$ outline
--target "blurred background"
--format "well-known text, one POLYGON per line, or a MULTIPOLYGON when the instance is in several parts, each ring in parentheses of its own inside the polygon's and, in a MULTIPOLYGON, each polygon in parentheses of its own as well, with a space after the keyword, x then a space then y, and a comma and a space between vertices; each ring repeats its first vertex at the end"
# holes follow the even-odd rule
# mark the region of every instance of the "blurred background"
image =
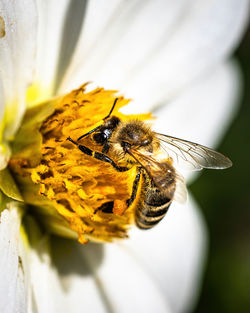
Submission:
POLYGON ((209 229, 210 241, 209 255, 204 275, 204 279, 199 302, 194 313, 225 313, 244 313, 250 312, 250 26, 235 54, 241 66, 244 79, 244 88, 241 100, 240 109, 236 118, 232 124, 218 150, 230 157, 233 162, 233 167, 223 172, 204 170, 203 174, 192 184, 190 188, 203 211, 209 229))

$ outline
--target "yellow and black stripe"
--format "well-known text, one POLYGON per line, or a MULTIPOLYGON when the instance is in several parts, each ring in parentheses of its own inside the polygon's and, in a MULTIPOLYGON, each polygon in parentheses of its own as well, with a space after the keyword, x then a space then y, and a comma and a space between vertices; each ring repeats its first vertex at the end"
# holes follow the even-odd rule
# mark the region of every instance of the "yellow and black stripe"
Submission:
MULTIPOLYGON (((161 221, 167 213, 168 209, 171 204, 172 200, 168 195, 167 197, 165 190, 161 190, 155 186, 155 185, 145 172, 143 174, 143 181, 144 187, 141 195, 135 213, 135 221, 137 226, 141 229, 150 229, 161 221)), ((172 195, 174 192, 175 184, 174 181, 168 188, 168 192, 170 188, 172 195)))

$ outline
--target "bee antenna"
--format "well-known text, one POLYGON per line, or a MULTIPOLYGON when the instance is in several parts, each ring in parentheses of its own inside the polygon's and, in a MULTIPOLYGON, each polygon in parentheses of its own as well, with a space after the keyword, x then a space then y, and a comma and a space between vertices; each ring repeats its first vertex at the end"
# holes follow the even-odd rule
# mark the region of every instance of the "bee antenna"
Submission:
MULTIPOLYGON (((98 126, 87 133, 79 137, 77 140, 78 142, 81 139, 94 132, 101 127, 101 126, 102 125, 98 126)), ((103 120, 103 121, 109 118, 111 115, 118 100, 118 98, 116 98, 109 113, 103 120)), ((67 139, 71 141, 73 140, 67 139)))
POLYGON ((116 98, 111 109, 109 113, 103 120, 104 120, 108 119, 111 115, 118 100, 118 98, 116 98))

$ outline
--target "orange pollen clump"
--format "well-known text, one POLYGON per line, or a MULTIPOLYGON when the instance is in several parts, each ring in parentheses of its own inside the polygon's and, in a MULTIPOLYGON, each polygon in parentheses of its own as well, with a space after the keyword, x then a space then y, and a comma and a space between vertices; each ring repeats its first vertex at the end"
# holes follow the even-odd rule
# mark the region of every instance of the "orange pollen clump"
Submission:
MULTIPOLYGON (((21 177, 26 179, 21 184, 26 184, 27 180, 38 187, 37 191, 42 200, 46 198, 55 209, 56 213, 66 221, 70 229, 77 233, 80 242, 85 243, 89 239, 95 240, 110 241, 114 238, 126 238, 128 226, 133 222, 133 207, 127 208, 126 200, 130 198, 132 186, 136 171, 135 166, 125 172, 117 172, 111 165, 84 154, 74 145, 66 139, 70 136, 74 140, 102 123, 102 119, 107 115, 115 100, 115 91, 105 90, 101 88, 86 93, 84 84, 82 87, 53 102, 54 110, 39 126, 39 131, 42 137, 40 148, 40 156, 38 162, 32 161, 32 155, 24 157, 13 157, 9 165, 17 180, 21 177), (110 202, 113 203, 113 210, 109 212, 99 209, 110 202)), ((90 135, 80 141, 91 150, 101 152, 102 147, 95 143, 90 135)), ((128 119, 132 117, 118 113, 118 109, 129 102, 120 96, 113 114, 121 119, 128 119)), ((31 204, 37 205, 38 201, 34 195, 30 196, 30 192, 24 191, 24 200, 31 204)), ((40 204, 40 215, 43 209, 40 204)), ((142 116, 142 120, 149 116, 142 116)))

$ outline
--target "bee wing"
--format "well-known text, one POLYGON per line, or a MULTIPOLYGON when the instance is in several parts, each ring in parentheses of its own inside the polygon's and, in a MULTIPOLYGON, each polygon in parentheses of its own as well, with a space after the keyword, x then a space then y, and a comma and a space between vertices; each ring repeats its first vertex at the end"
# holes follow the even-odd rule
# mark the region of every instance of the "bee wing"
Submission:
POLYGON ((179 165, 187 169, 196 170, 201 170, 202 168, 219 169, 224 169, 232 166, 231 160, 222 154, 207 147, 200 145, 196 143, 170 136, 157 133, 154 133, 159 140, 161 148, 167 153, 167 156, 171 158, 175 162, 179 165))
MULTIPOLYGON (((166 168, 166 163, 162 163, 162 161, 158 161, 153 153, 143 153, 136 150, 130 150, 128 153, 141 165, 152 179, 155 183, 155 178, 160 177, 158 176, 169 175, 168 170, 173 167, 166 168)), ((187 191, 185 182, 183 176, 178 173, 174 170, 175 179, 176 185, 174 193, 174 197, 170 192, 169 194, 169 198, 181 203, 185 203, 185 202, 187 198, 187 191)), ((168 193, 168 189, 166 186, 164 189, 166 193, 168 193)))
POLYGON ((187 198, 187 190, 185 182, 183 176, 179 174, 177 174, 176 179, 176 187, 173 199, 178 202, 183 204, 184 203, 186 202, 187 198))

